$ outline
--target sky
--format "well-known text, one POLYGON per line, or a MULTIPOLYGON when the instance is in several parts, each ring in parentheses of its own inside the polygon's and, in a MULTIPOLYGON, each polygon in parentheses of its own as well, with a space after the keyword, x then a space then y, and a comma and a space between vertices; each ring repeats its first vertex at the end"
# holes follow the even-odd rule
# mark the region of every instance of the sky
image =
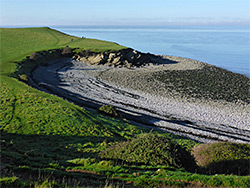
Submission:
POLYGON ((250 25, 250 0, 0 0, 0 26, 42 26, 65 25, 148 25, 216 25, 220 24, 233 25, 250 25))

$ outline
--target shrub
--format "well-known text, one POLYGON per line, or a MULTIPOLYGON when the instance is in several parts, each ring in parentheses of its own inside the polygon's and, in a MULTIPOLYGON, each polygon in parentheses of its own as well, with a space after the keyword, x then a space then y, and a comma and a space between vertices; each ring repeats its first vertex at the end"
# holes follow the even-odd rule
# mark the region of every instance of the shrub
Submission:
POLYGON ((89 56, 94 53, 89 50, 84 50, 80 52, 79 55, 82 56, 89 56))
POLYGON ((37 53, 33 52, 30 56, 29 59, 33 61, 37 60, 37 53))
POLYGON ((72 49, 68 47, 70 46, 67 46, 63 49, 62 54, 62 55, 66 56, 70 56, 68 57, 72 56, 73 52, 72 54, 72 49))
POLYGON ((25 74, 23 74, 19 76, 20 80, 25 81, 23 82, 28 82, 28 76, 25 74))
POLYGON ((250 175, 250 144, 224 143, 226 142, 216 142, 218 143, 203 144, 196 146, 193 150, 193 154, 198 165, 207 171, 211 173, 224 174, 250 175))
POLYGON ((114 160, 117 162, 137 164, 143 164, 156 166, 159 165, 163 165, 177 167, 183 167, 188 170, 193 170, 195 166, 194 160, 190 153, 177 144, 173 142, 165 137, 151 133, 147 133, 149 134, 144 134, 137 137, 131 140, 124 142, 119 143, 112 146, 108 148, 104 151, 100 153, 100 157, 105 159, 114 160))
POLYGON ((114 106, 110 105, 104 105, 99 108, 99 112, 100 112, 113 117, 121 117, 121 116, 114 106))
POLYGON ((7 187, 5 188, 14 187, 26 187, 28 186, 25 182, 21 181, 18 177, 12 176, 14 177, 6 177, 0 178, 0 187, 2 188, 7 187))

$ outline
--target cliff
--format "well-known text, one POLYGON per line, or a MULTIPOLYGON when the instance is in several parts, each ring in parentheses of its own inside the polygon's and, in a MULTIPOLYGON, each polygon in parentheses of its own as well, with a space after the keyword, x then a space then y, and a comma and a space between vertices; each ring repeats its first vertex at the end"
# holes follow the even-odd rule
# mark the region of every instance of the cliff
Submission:
POLYGON ((155 64, 157 63, 157 59, 161 57, 153 55, 152 54, 139 52, 133 49, 129 48, 125 49, 123 49, 118 51, 112 52, 100 52, 102 53, 93 52, 86 50, 80 52, 76 54, 73 58, 80 61, 83 61, 90 65, 105 65, 115 67, 125 67, 129 68, 134 67, 138 67, 147 65, 151 64, 155 64))

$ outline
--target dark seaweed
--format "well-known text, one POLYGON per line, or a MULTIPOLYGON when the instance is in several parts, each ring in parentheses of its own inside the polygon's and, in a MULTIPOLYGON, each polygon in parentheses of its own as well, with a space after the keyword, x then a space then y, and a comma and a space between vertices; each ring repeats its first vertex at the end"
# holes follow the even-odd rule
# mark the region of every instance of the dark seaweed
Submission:
POLYGON ((174 90, 187 97, 201 98, 217 100, 224 100, 228 102, 235 102, 240 101, 244 102, 249 103, 250 100, 248 95, 249 93, 249 78, 243 75, 235 73, 213 66, 206 66, 202 69, 190 70, 186 70, 164 71, 158 72, 153 75, 154 78, 162 82, 166 85, 166 89, 170 92, 174 90))

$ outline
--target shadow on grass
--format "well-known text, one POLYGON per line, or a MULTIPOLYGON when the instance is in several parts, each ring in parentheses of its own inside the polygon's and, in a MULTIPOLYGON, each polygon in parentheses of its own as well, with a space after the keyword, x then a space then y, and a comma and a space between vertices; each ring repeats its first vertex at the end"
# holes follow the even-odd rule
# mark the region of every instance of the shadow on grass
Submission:
MULTIPOLYGON (((67 171, 66 169, 70 164, 66 161, 71 159, 80 158, 97 157, 97 152, 90 150, 90 152, 83 152, 85 142, 86 143, 91 143, 90 147, 93 143, 93 149, 97 148, 96 144, 102 143, 104 141, 104 137, 92 136, 71 136, 49 135, 25 135, 8 133, 1 131, 1 177, 11 177, 15 176, 26 181, 33 181, 42 183, 44 181, 56 182, 60 184, 75 186, 85 186, 102 187, 109 182, 117 184, 124 184, 121 180, 110 179, 104 175, 100 175, 94 172, 94 173, 82 171, 81 172, 67 171)), ((105 138, 105 139, 114 142, 116 138, 105 138)))
POLYGON ((240 159, 238 160, 228 160, 212 163, 211 163, 205 167, 201 167, 200 170, 202 172, 208 174, 228 174, 228 175, 232 174, 242 176, 246 176, 250 175, 250 160, 244 159, 240 159))
POLYGON ((67 160, 74 158, 85 157, 94 157, 96 154, 96 152, 84 152, 83 148, 96 148, 98 144, 102 143, 104 140, 108 142, 112 142, 125 139, 126 138, 120 138, 97 136, 73 136, 51 135, 30 135, 10 133, 5 132, 1 130, 1 148, 3 152, 2 155, 3 159, 11 156, 13 160, 9 160, 7 162, 13 161, 13 164, 25 165, 25 161, 30 158, 38 157, 41 158, 47 158, 45 164, 55 161, 60 160, 60 161, 67 160), (23 158, 19 158, 19 154, 23 155, 23 158), (84 146, 85 143, 89 143, 88 145, 84 146), (16 155, 10 155, 16 153, 16 155), (24 162, 22 164, 18 162, 24 162))

